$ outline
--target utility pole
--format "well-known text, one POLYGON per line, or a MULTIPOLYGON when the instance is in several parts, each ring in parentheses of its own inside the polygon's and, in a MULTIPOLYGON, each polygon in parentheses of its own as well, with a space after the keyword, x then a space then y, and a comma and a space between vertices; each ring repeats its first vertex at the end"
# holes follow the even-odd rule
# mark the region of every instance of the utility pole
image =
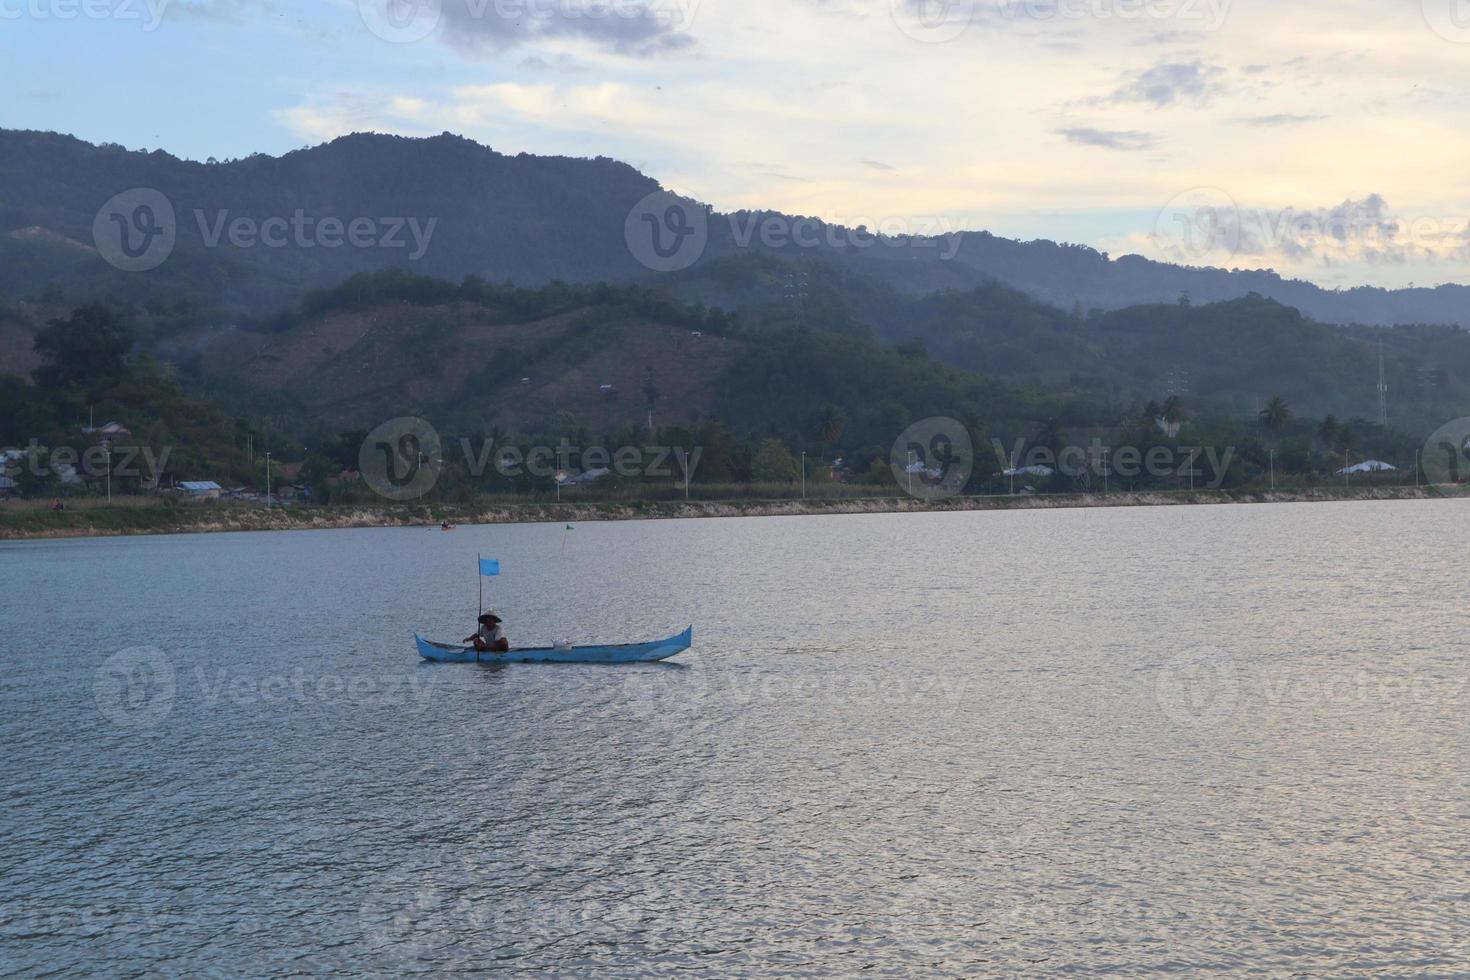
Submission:
POLYGON ((1383 369, 1383 339, 1379 337, 1379 425, 1388 430, 1388 376, 1383 369))
POLYGON ((908 465, 906 469, 908 490, 909 495, 913 496, 913 468, 915 460, 915 454, 911 449, 908 453, 908 465))
POLYGON ((267 500, 266 504, 268 509, 272 506, 271 485, 271 461, 272 453, 268 450, 265 454, 266 462, 267 490, 267 500))
POLYGON ((112 501, 111 486, 111 439, 103 441, 103 445, 106 456, 107 478, 106 476, 107 494, 107 498, 109 505, 112 501))
POLYGON ((1274 472, 1274 448, 1269 450, 1269 454, 1271 471, 1271 488, 1274 492, 1276 488, 1274 472))
MULTIPOLYGON (((807 495, 806 488, 806 451, 802 451, 801 456, 801 483, 802 499, 805 500, 807 495)), ((686 476, 686 488, 687 486, 687 474, 686 476)))

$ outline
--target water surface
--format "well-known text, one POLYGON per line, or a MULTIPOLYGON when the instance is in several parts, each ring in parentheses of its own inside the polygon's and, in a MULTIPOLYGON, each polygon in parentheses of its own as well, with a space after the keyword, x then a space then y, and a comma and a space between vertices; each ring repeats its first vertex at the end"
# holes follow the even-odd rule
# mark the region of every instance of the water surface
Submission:
POLYGON ((0 964, 7 972, 256 974, 492 970, 632 975, 642 973, 947 975, 1069 973, 1463 974, 1470 970, 1470 840, 1465 501, 734 519, 582 525, 564 536, 560 526, 328 531, 38 542, 0 545, 4 781, 0 831, 0 964), (645 640, 696 625, 696 647, 674 666, 501 668, 418 664, 412 632, 456 640, 473 629, 478 554, 501 559, 506 575, 486 584, 516 643, 645 640))

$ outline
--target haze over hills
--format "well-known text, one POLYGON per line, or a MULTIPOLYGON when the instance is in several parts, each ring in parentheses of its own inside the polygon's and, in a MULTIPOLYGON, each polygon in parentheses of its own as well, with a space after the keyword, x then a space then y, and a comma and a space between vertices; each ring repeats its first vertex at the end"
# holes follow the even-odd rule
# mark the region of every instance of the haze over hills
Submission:
MULTIPOLYGON (((425 139, 359 134, 276 158, 262 155, 221 163, 184 161, 166 154, 95 145, 54 133, 0 129, 0 302, 48 294, 73 303, 98 298, 179 303, 226 317, 289 306, 307 289, 328 287, 355 273, 389 267, 455 280, 471 275, 533 287, 548 282, 657 281, 661 278, 631 253, 624 231, 630 212, 658 183, 617 160, 504 155, 452 134, 425 139), (163 265, 142 273, 115 270, 98 254, 92 229, 100 208, 117 193, 149 187, 166 197, 176 216, 177 243, 163 265), (258 238, 243 247, 231 243, 230 223, 244 217, 258 227, 269 219, 290 220, 299 213, 309 220, 371 221, 368 247, 271 247, 258 238)), ((1323 322, 1373 324, 1470 323, 1470 287, 1329 290, 1267 272, 1187 268, 1129 255, 1115 259, 1085 246, 1007 240, 981 231, 938 235, 919 225, 912 236, 879 240, 855 230, 775 213, 711 214, 699 264, 750 251, 829 262, 913 294, 972 289, 997 280, 1061 308, 1113 310, 1132 305, 1175 302, 1186 293, 1197 304, 1261 294, 1323 322), (779 229, 775 238, 761 233, 765 221, 779 229)), ((714 305, 720 297, 713 292, 698 299, 714 305)))

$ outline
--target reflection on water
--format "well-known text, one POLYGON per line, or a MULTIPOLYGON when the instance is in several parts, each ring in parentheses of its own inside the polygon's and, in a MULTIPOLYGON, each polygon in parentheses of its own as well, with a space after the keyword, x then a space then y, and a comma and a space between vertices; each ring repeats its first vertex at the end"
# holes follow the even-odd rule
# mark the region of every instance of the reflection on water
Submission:
POLYGON ((4 809, 0 822, 0 947, 8 971, 276 973, 496 969, 604 972, 1021 974, 1043 972, 1466 973, 1470 901, 1465 587, 1470 560, 1459 541, 1470 507, 1434 502, 726 520, 587 525, 563 557, 557 526, 202 536, 4 545, 4 809), (488 587, 515 643, 642 641, 696 624, 696 647, 673 664, 626 667, 420 665, 411 634, 457 639, 473 628, 478 553, 500 557, 506 573, 488 587))

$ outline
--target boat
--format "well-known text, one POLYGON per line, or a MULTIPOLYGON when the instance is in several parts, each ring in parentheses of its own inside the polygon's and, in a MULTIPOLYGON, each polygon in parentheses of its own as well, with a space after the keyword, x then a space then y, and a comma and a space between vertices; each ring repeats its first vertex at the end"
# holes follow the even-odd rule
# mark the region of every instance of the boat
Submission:
POLYGON ((647 663, 665 660, 692 647, 692 626, 681 633, 663 640, 644 643, 579 647, 565 646, 515 649, 502 653, 476 651, 473 647, 437 643, 415 635, 418 651, 425 660, 446 663, 530 663, 609 664, 647 663))

